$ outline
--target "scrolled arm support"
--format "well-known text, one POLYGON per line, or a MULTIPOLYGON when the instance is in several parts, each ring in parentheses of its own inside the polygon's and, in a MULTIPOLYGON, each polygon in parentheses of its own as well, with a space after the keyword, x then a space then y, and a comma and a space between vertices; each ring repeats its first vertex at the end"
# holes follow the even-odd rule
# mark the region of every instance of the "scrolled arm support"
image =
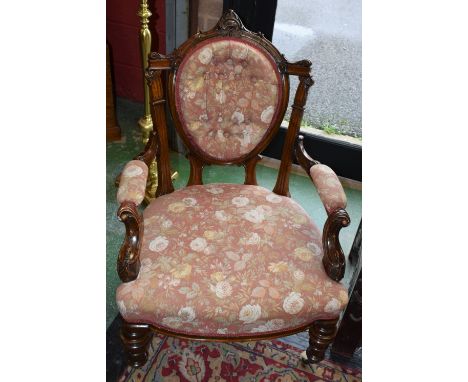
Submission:
POLYGON ((337 209, 329 215, 324 227, 322 241, 324 253, 322 261, 326 272, 329 277, 336 281, 340 281, 344 277, 345 271, 345 257, 339 241, 339 233, 342 227, 347 227, 350 223, 350 218, 345 209, 337 209))
POLYGON ((303 144, 304 137, 303 135, 299 135, 295 143, 295 147, 294 150, 295 156, 299 164, 307 173, 308 174, 310 174, 310 169, 313 165, 321 163, 311 158, 304 148, 304 142, 303 144))
POLYGON ((152 130, 149 136, 149 138, 143 151, 133 159, 138 160, 140 160, 146 163, 146 164, 149 168, 151 164, 156 157, 158 153, 159 146, 158 144, 157 135, 156 131, 152 130))
POLYGON ((139 256, 140 254, 141 242, 143 235, 143 220, 137 209, 135 203, 131 202, 123 202, 120 207, 117 213, 118 219, 125 224, 126 232, 125 238, 119 252, 117 266, 117 270, 119 277, 124 283, 132 281, 136 279, 138 275, 140 267, 140 261, 139 256))
MULTIPOLYGON (((339 232, 343 227, 347 227, 350 223, 350 217, 344 208, 329 208, 325 205, 328 216, 324 226, 322 238, 322 243, 324 254, 322 261, 326 272, 329 277, 336 281, 340 281, 344 277, 346 264, 345 257, 339 239, 339 232)), ((303 142, 304 137, 300 134, 296 140, 295 149, 295 155, 299 164, 306 172, 314 184, 316 184, 311 174, 311 168, 316 165, 324 166, 317 161, 311 158, 309 154, 305 150, 303 142)), ((320 194, 322 201, 326 198, 320 194)), ((336 205, 346 205, 346 202, 336 205)), ((316 186, 320 188, 320 184, 316 186)), ((321 191, 319 188, 319 195, 321 191)))

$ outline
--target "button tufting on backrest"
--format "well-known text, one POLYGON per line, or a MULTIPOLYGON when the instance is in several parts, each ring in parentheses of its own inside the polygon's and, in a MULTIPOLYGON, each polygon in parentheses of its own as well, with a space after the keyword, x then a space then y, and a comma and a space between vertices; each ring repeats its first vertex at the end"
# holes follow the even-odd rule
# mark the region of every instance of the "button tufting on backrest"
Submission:
POLYGON ((179 67, 176 82, 176 105, 182 126, 192 143, 207 154, 217 159, 232 160, 251 152, 262 140, 273 122, 281 100, 281 86, 279 73, 273 60, 258 47, 234 38, 213 38, 200 44, 187 54, 179 67))

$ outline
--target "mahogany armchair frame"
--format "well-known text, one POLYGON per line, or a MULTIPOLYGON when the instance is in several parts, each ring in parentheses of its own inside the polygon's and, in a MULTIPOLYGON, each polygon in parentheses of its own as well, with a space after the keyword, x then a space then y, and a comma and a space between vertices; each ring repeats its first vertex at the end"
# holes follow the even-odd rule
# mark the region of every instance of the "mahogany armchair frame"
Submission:
MULTIPOLYGON (((188 149, 187 156, 190 162, 190 174, 187 186, 203 184, 202 177, 203 167, 213 164, 236 165, 245 167, 245 185, 256 185, 256 164, 262 157, 258 154, 265 149, 278 130, 287 107, 289 96, 289 75, 299 76, 299 83, 292 107, 292 112, 284 144, 278 176, 273 192, 280 195, 289 197, 289 178, 294 154, 301 167, 310 175, 310 168, 319 163, 306 153, 302 141, 303 137, 298 134, 309 89, 314 82, 311 76, 311 62, 306 60, 290 63, 262 34, 248 31, 234 11, 228 10, 214 28, 206 32, 199 32, 190 38, 170 55, 166 56, 154 52, 149 55, 149 63, 145 76, 150 89, 153 130, 144 151, 135 158, 144 162, 149 166, 156 156, 158 169, 158 184, 156 197, 173 192, 174 188, 172 184, 165 110, 167 100, 177 130, 188 149), (231 36, 252 42, 265 49, 274 59, 281 75, 281 85, 283 89, 279 112, 269 131, 253 151, 235 160, 228 162, 214 158, 200 151, 190 142, 181 125, 175 105, 175 80, 178 67, 187 52, 201 41, 218 36, 231 36), (162 74, 166 75, 167 99, 165 97, 162 74)), ((129 364, 135 367, 143 366, 147 359, 147 348, 154 331, 165 335, 201 341, 213 341, 228 342, 251 341, 282 337, 309 330, 309 346, 303 356, 304 362, 315 363, 321 361, 329 344, 333 341, 336 334, 339 316, 332 319, 318 320, 293 330, 286 330, 276 335, 255 333, 243 337, 206 336, 182 334, 155 327, 149 324, 124 322, 121 331, 121 338, 128 354, 129 364)), ((143 233, 143 218, 134 202, 123 202, 118 211, 118 218, 125 224, 126 232, 125 239, 120 250, 117 265, 119 277, 125 283, 136 279, 140 268, 140 250, 143 233)), ((345 209, 337 209, 329 214, 323 230, 323 262, 327 275, 336 282, 343 278, 345 270, 345 258, 339 240, 339 233, 342 227, 349 226, 350 220, 345 209)))

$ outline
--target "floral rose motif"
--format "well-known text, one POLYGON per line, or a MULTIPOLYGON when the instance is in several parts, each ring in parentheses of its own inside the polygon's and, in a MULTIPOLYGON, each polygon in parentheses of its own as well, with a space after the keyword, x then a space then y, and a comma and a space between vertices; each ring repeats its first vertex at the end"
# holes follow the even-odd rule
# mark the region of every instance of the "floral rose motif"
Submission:
POLYGON ((260 237, 257 233, 253 232, 246 242, 247 245, 255 245, 260 243, 260 237))
POLYGON ((260 205, 256 207, 257 210, 265 215, 270 215, 273 211, 272 207, 271 207, 268 205, 260 205))
POLYGON ((162 324, 168 327, 177 329, 178 328, 182 325, 181 319, 178 317, 164 317, 162 321, 162 324))
POLYGON ((269 331, 269 329, 266 324, 262 325, 261 325, 252 329, 251 330, 250 332, 252 333, 265 332, 269 331))
POLYGON ((322 252, 322 249, 317 244, 312 242, 308 242, 307 244, 307 248, 312 251, 312 252, 314 256, 320 256, 322 252))
POLYGON ((175 202, 168 205, 168 210, 175 213, 179 213, 185 210, 186 206, 185 203, 181 202, 175 202))
POLYGON ((239 320, 243 321, 246 324, 252 323, 256 321, 261 315, 261 306, 258 304, 253 305, 247 304, 242 307, 239 313, 239 320))
POLYGON ((219 272, 212 273, 210 277, 211 277, 211 279, 218 282, 224 280, 225 278, 224 274, 225 273, 217 271, 219 272))
POLYGON ((222 221, 226 221, 230 219, 228 217, 224 210, 220 210, 215 212, 215 216, 218 220, 222 221))
POLYGON ((305 276, 304 272, 300 270, 296 270, 293 272, 293 276, 296 280, 301 281, 303 281, 305 277, 305 276))
POLYGON ((197 203, 196 199, 191 197, 187 197, 182 200, 183 201, 185 205, 190 206, 195 206, 197 203))
POLYGON ((289 267, 288 263, 284 261, 281 261, 277 263, 270 263, 268 270, 273 273, 279 273, 287 271, 289 268, 289 267))
POLYGON ((238 46, 237 46, 233 48, 231 53, 233 58, 240 60, 247 58, 249 50, 247 49, 249 48, 245 48, 238 46))
POLYGON ((252 333, 259 332, 263 332, 272 331, 280 329, 284 326, 284 320, 282 319, 274 319, 269 321, 268 321, 264 324, 252 329, 251 331, 252 333))
POLYGON ((178 279, 182 279, 187 277, 191 274, 192 266, 189 264, 178 264, 176 267, 171 270, 171 274, 176 278, 178 279))
POLYGON ((239 196, 237 197, 232 198, 231 202, 238 207, 242 207, 247 205, 249 204, 249 200, 247 197, 239 196))
POLYGON ((249 105, 249 101, 245 98, 241 98, 238 100, 238 104, 239 106, 244 108, 248 106, 249 105))
POLYGON ((266 196, 266 200, 269 202, 274 203, 279 203, 283 200, 282 199, 279 195, 273 194, 269 194, 266 196))
POLYGON ((282 319, 272 319, 274 320, 270 320, 265 324, 269 329, 270 330, 276 330, 282 328, 284 325, 284 320, 282 319))
POLYGON ((216 93, 215 97, 217 101, 221 104, 224 104, 226 101, 226 94, 223 89, 218 93, 216 93))
POLYGON ((165 290, 169 289, 171 287, 176 287, 180 284, 181 280, 178 278, 174 278, 170 276, 166 275, 158 282, 158 287, 160 287, 165 290))
POLYGON ((158 236, 150 242, 149 247, 150 250, 156 252, 160 252, 164 250, 168 247, 169 242, 165 236, 158 236))
POLYGON ((265 123, 270 123, 272 119, 274 112, 274 108, 273 106, 269 106, 261 112, 261 121, 265 123))
POLYGON ((129 165, 123 172, 123 176, 130 177, 134 177, 142 174, 143 172, 142 168, 138 166, 134 165, 129 165))
POLYGON ((265 219, 265 217, 262 211, 258 209, 254 209, 247 211, 243 216, 245 219, 255 224, 260 223, 265 219))
POLYGON ((312 252, 309 248, 303 247, 299 247, 294 250, 294 255, 298 258, 303 261, 309 261, 313 258, 314 252, 312 252))
POLYGON ((198 56, 199 61, 203 64, 206 65, 210 63, 212 59, 213 55, 213 52, 211 48, 207 47, 203 49, 202 49, 198 56))
POLYGON ((191 307, 183 307, 178 311, 178 315, 180 319, 184 322, 192 322, 196 317, 196 315, 194 309, 191 307))
POLYGON ((162 227, 168 229, 166 228, 170 228, 173 224, 171 220, 166 219, 166 220, 163 221, 162 226, 162 227))
POLYGON ((207 240, 201 237, 197 237, 197 238, 191 241, 190 246, 191 249, 197 252, 201 252, 202 251, 207 247, 207 240))
POLYGON ((223 193, 225 191, 221 188, 217 187, 208 187, 210 188, 206 188, 206 191, 210 193, 215 195, 223 193))
POLYGON ((341 307, 341 304, 339 300, 335 298, 333 298, 325 305, 324 310, 327 313, 332 313, 339 312, 341 307))
POLYGON ((230 296, 232 293, 232 288, 229 282, 227 281, 221 281, 216 284, 215 291, 216 296, 220 298, 224 298, 230 296))
POLYGON ((292 292, 284 299, 283 304, 283 308, 286 313, 292 314, 296 314, 300 312, 304 305, 304 301, 302 298, 300 293, 296 292, 292 292))
POLYGON ((218 233, 216 231, 208 230, 204 232, 204 237, 209 240, 214 240, 218 235, 218 233))
POLYGON ((240 124, 244 122, 244 114, 238 111, 236 111, 232 114, 231 118, 232 122, 236 124, 240 124))

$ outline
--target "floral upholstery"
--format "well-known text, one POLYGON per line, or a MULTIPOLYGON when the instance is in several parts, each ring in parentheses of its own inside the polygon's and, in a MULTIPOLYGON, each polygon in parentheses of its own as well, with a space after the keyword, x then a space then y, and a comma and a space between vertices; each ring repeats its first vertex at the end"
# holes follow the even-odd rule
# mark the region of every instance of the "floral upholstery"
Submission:
POLYGON ((232 160, 252 151, 266 134, 276 117, 281 99, 280 77, 274 61, 255 45, 246 43, 234 38, 214 38, 200 44, 184 58, 179 68, 176 83, 176 104, 182 126, 192 143, 207 154, 217 159, 232 160))
POLYGON ((120 285, 117 291, 117 304, 124 319, 130 322, 143 322, 181 333, 221 336, 247 336, 257 332, 278 332, 308 324, 318 318, 335 318, 345 306, 348 300, 347 290, 344 286, 328 278, 322 266, 322 251, 320 231, 301 206, 290 198, 279 196, 259 186, 228 184, 211 184, 190 186, 155 199, 144 211, 144 234, 141 252, 141 266, 137 280, 120 285))
POLYGON ((322 164, 311 166, 310 174, 314 184, 317 189, 322 202, 328 214, 340 208, 345 208, 347 204, 347 199, 342 186, 337 176, 331 168, 322 164))
POLYGON ((144 200, 148 172, 148 168, 146 164, 139 160, 132 160, 126 164, 120 178, 119 188, 117 194, 117 200, 120 204, 126 201, 132 202, 138 205, 144 200))

